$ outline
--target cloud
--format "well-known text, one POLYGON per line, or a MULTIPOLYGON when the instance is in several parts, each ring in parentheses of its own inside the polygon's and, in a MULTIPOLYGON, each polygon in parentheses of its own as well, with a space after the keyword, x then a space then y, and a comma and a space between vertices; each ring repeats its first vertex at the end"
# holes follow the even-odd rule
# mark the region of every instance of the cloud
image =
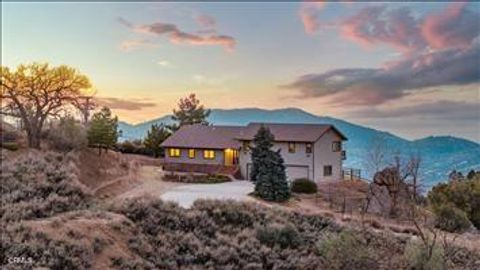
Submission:
POLYGON ((453 49, 436 52, 432 52, 398 61, 380 68, 371 69, 363 68, 337 69, 322 73, 305 75, 301 76, 291 83, 282 87, 299 90, 301 97, 333 97, 333 102, 338 103, 358 105, 376 105, 414 93, 430 87, 453 85, 463 85, 480 82, 480 72, 478 60, 480 56, 480 41, 468 49, 453 49))
POLYGON ((449 8, 427 17, 422 25, 422 33, 430 46, 437 49, 452 48, 452 47, 465 48, 469 46, 476 37, 478 37, 480 30, 480 22, 479 18, 480 14, 467 9, 467 3, 456 2, 451 4, 449 8))
POLYGON ((461 101, 455 101, 442 100, 434 102, 413 105, 392 109, 386 109, 380 110, 376 108, 367 108, 350 112, 351 115, 358 118, 397 118, 417 116, 426 117, 433 117, 445 120, 472 121, 478 121, 480 114, 480 103, 476 103, 461 101))
POLYGON ((308 34, 312 34, 319 30, 320 24, 320 12, 323 8, 326 3, 324 2, 304 2, 301 6, 299 13, 300 18, 304 26, 305 32, 308 34))
POLYGON ((135 26, 124 19, 120 18, 117 20, 123 25, 131 29, 135 32, 147 34, 152 34, 158 36, 167 36, 172 43, 177 44, 185 44, 197 46, 212 45, 218 45, 223 46, 225 50, 230 51, 234 50, 236 44, 236 40, 233 37, 225 35, 219 35, 210 31, 206 33, 189 33, 182 31, 174 24, 157 22, 155 23, 135 26))
POLYGON ((196 20, 198 24, 202 27, 210 29, 215 28, 216 24, 216 20, 211 16, 207 15, 203 14, 205 15, 200 15, 196 17, 196 20))
POLYGON ((157 61, 157 64, 163 67, 170 67, 171 65, 169 61, 165 60, 161 60, 157 61))
POLYGON ((140 110, 147 107, 152 107, 156 106, 156 104, 152 102, 146 102, 141 100, 129 99, 124 99, 112 97, 96 97, 95 100, 96 104, 100 106, 106 106, 110 108, 110 109, 127 110, 131 111, 140 110))

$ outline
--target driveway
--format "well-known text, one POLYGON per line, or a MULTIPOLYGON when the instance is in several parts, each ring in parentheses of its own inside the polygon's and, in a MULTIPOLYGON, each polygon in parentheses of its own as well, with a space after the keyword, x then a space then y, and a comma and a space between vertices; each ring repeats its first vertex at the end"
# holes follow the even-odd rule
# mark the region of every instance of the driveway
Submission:
POLYGON ((160 199, 177 202, 181 206, 187 208, 191 207, 196 199, 231 199, 239 201, 253 201, 254 199, 247 195, 254 190, 254 185, 249 181, 234 181, 218 184, 188 184, 174 187, 161 195, 160 199))

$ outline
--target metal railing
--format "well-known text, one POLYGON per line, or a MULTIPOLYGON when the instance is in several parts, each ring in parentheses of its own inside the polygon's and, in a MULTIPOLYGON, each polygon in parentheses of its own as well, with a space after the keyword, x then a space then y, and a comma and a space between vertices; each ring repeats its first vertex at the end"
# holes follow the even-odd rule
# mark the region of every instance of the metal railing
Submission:
POLYGON ((345 180, 361 180, 361 171, 360 169, 350 168, 343 168, 342 171, 342 178, 345 180))

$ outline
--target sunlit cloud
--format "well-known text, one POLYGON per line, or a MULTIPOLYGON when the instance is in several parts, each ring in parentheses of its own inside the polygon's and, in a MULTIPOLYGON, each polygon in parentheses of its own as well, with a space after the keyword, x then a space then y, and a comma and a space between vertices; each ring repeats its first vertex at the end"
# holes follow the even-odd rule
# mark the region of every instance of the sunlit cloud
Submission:
POLYGON ((156 104, 152 102, 148 102, 143 100, 133 99, 125 99, 113 97, 98 97, 96 98, 95 99, 95 103, 100 106, 106 106, 112 109, 121 110, 135 111, 144 109, 145 108, 152 107, 156 106, 156 104))

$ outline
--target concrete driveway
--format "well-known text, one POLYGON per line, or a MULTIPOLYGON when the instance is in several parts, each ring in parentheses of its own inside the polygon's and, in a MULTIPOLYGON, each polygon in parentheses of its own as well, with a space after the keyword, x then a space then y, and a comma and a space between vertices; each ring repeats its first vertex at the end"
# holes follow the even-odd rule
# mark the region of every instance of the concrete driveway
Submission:
POLYGON ((188 184, 175 187, 166 192, 161 195, 161 199, 176 202, 181 206, 187 208, 191 207, 196 199, 231 199, 239 201, 254 201, 248 194, 254 190, 254 186, 252 182, 248 181, 233 181, 219 184, 188 184))

